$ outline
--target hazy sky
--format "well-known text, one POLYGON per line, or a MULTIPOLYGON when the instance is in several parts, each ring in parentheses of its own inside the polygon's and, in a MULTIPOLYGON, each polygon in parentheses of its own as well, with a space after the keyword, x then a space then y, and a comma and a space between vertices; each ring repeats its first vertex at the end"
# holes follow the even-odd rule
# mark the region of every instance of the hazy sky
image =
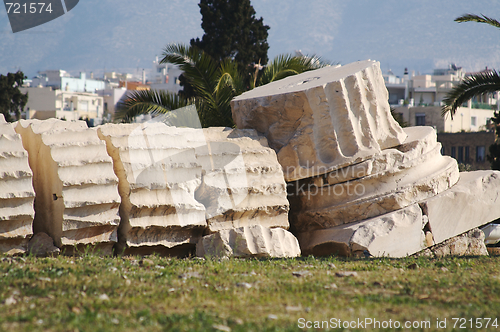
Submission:
MULTIPOLYGON (((263 17, 264 23, 270 26, 268 41, 270 45, 269 57, 300 50, 306 54, 316 54, 328 60, 344 64, 358 60, 371 59, 380 61, 383 70, 392 69, 397 75, 402 75, 404 67, 424 73, 453 62, 469 71, 482 69, 486 66, 500 69, 500 30, 484 24, 472 23, 455 23, 453 19, 465 13, 484 14, 500 20, 500 1, 494 0, 471 1, 467 0, 290 0, 252 0, 258 18, 263 17)), ((13 34, 5 10, 0 7, 0 74, 21 69, 30 77, 38 71, 49 69, 64 69, 73 73, 83 71, 99 73, 112 70, 142 71, 142 68, 150 69, 155 56, 161 56, 164 45, 174 42, 189 43, 190 38, 202 36, 201 21, 197 0, 81 0, 77 6, 67 14, 53 21, 26 31, 13 34)))

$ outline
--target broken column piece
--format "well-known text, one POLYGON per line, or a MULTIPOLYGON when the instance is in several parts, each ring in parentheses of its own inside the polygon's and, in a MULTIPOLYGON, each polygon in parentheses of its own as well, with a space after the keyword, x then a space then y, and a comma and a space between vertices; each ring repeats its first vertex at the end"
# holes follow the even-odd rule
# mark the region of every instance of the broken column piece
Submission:
POLYGON ((301 251, 297 239, 289 232, 281 228, 275 228, 271 229, 260 225, 254 225, 221 230, 202 238, 197 246, 197 256, 227 257, 295 257, 300 256, 301 251))
POLYGON ((385 149, 401 144, 406 136, 399 124, 393 119, 388 102, 388 95, 378 61, 365 60, 338 67, 327 67, 286 78, 249 91, 235 98, 232 102, 233 119, 239 128, 254 128, 268 139, 270 147, 276 151, 279 162, 283 167, 285 180, 290 181, 307 178, 360 162, 385 149))
POLYGON ((474 228, 469 231, 460 235, 452 237, 436 245, 426 249, 418 253, 419 256, 435 257, 458 256, 488 256, 488 251, 485 242, 485 234, 480 229, 474 228))
POLYGON ((110 254, 117 239, 117 229, 119 222, 118 209, 120 200, 117 188, 118 181, 113 171, 111 158, 107 154, 105 144, 99 139, 95 128, 87 128, 85 121, 70 122, 55 119, 41 120, 20 120, 15 129, 22 137, 24 148, 28 151, 29 163, 34 175, 33 182, 36 195, 35 206, 34 233, 46 232, 59 248, 70 250, 75 246, 91 244, 99 244, 98 248, 104 254, 110 254))
POLYGON ((277 227, 289 229, 288 216, 289 205, 286 195, 286 185, 281 167, 277 161, 275 152, 267 146, 267 140, 254 130, 245 130, 217 127, 200 129, 200 134, 186 133, 186 137, 195 148, 196 158, 203 170, 203 181, 196 193, 196 199, 205 205, 209 232, 252 225, 259 225, 272 228, 277 227))
POLYGON ((365 255, 379 257, 404 257, 415 253, 425 248, 424 220, 421 209, 416 203, 405 208, 373 218, 358 222, 340 225, 332 228, 300 233, 298 237, 303 253, 309 255, 321 256, 334 254, 342 256, 361 256, 365 255))
POLYGON ((32 235, 32 227, 34 215, 33 205, 35 194, 32 183, 33 174, 28 164, 28 155, 26 151, 23 147, 21 137, 16 133, 12 124, 5 121, 3 114, 0 114, 0 253, 13 254, 17 254, 24 253, 30 236, 32 235))
POLYGON ((499 202, 500 192, 500 171, 475 171, 473 172, 460 172, 460 179, 455 186, 444 192, 436 196, 420 202, 422 209, 429 220, 429 226, 434 238, 434 242, 438 244, 446 240, 475 228, 486 224, 500 217, 500 206, 499 202))
POLYGON ((267 141, 253 130, 235 130, 228 128, 212 128, 200 129, 171 127, 161 123, 107 125, 99 127, 100 137, 106 141, 109 153, 114 159, 116 173, 120 180, 120 194, 122 198, 120 235, 124 246, 134 247, 162 245, 169 248, 180 245, 197 243, 203 232, 214 232, 218 230, 251 225, 288 228, 288 202, 286 198, 286 188, 281 167, 277 162, 275 152, 267 146, 267 141))
POLYGON ((437 142, 435 130, 430 127, 416 127, 403 130, 409 135, 404 143, 394 148, 384 150, 361 163, 320 176, 295 182, 289 184, 289 195, 293 208, 291 212, 291 219, 294 231, 309 231, 315 229, 330 228, 341 224, 359 221, 385 214, 405 207, 438 194, 448 189, 458 181, 459 172, 456 160, 440 154, 441 145, 437 142))
POLYGON ((171 248, 190 243, 193 248, 200 238, 206 226, 204 206, 195 200, 195 190, 200 186, 202 170, 196 159, 194 147, 190 146, 183 131, 174 127, 168 127, 162 123, 146 123, 144 124, 107 124, 98 128, 99 137, 105 141, 109 155, 113 158, 114 170, 119 180, 119 192, 121 197, 120 214, 121 219, 119 232, 120 250, 128 248, 149 247, 153 250, 157 246, 171 248))

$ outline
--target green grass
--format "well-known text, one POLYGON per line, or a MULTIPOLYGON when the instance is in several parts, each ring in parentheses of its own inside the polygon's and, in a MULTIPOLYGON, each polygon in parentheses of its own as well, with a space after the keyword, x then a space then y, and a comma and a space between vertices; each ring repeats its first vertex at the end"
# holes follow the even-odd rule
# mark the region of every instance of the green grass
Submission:
MULTIPOLYGON (((306 321, 326 321, 335 318, 348 321, 369 318, 385 321, 430 321, 432 328, 425 331, 436 330, 436 319, 447 319, 447 328, 438 331, 453 331, 453 318, 500 318, 500 257, 457 257, 438 259, 420 258, 390 259, 343 259, 332 257, 324 258, 220 260, 174 259, 151 256, 143 260, 139 257, 110 258, 87 254, 79 257, 36 258, 32 257, 0 258, 0 331, 225 331, 300 331, 299 319, 306 321), (341 271, 357 271, 356 277, 338 277, 335 273, 341 271), (302 276, 295 276, 293 272, 310 271, 302 276)), ((367 331, 351 327, 350 331, 367 331)), ((500 330, 490 326, 487 330, 500 330)), ((458 331, 472 330, 455 328, 458 331)))

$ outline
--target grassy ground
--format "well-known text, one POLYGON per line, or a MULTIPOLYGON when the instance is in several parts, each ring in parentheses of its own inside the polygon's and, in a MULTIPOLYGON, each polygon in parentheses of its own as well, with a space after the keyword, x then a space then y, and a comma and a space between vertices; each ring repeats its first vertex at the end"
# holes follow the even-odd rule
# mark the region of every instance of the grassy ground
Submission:
MULTIPOLYGON (((435 259, 424 258, 386 259, 354 259, 324 258, 223 260, 171 259, 152 256, 145 258, 138 257, 106 258, 90 255, 79 257, 36 258, 30 257, 16 258, 0 257, 0 331, 298 331, 323 324, 323 330, 335 330, 336 319, 365 322, 366 318, 379 321, 380 327, 401 324, 406 321, 416 325, 429 321, 431 328, 417 328, 412 330, 441 331, 467 331, 474 330, 479 322, 484 325, 478 330, 500 331, 500 257, 470 257, 435 259), (446 328, 437 329, 437 319, 442 322, 446 317, 446 328), (342 271, 354 271, 358 275, 338 276, 342 271), (485 330, 486 319, 476 321, 476 318, 493 318, 485 330)), ((353 326, 345 331, 364 331, 374 327, 373 323, 353 326)))

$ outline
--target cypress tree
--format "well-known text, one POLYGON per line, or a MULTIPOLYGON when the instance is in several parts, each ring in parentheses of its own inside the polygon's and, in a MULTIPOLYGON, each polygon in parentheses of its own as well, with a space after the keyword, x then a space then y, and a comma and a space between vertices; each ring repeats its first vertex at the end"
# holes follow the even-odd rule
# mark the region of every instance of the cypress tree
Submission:
POLYGON ((249 0, 201 0, 199 5, 202 16, 202 27, 205 33, 202 38, 191 39, 190 46, 195 46, 204 51, 211 56, 217 61, 227 58, 234 59, 239 65, 241 69, 248 68, 249 65, 259 63, 266 64, 268 60, 267 53, 269 46, 267 41, 269 26, 264 25, 262 17, 258 19, 254 18, 256 13, 249 0))

